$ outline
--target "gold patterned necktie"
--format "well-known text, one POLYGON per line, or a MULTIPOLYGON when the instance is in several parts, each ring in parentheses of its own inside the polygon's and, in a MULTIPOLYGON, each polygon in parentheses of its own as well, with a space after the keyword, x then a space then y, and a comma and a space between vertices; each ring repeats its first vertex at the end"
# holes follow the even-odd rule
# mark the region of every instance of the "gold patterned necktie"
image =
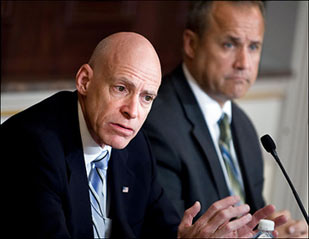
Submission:
POLYGON ((237 169, 233 160, 230 147, 232 138, 231 135, 231 131, 229 121, 227 114, 224 113, 218 122, 220 130, 219 145, 223 160, 224 160, 225 165, 231 186, 230 193, 233 195, 239 195, 243 203, 245 202, 244 190, 241 184, 240 174, 237 169))

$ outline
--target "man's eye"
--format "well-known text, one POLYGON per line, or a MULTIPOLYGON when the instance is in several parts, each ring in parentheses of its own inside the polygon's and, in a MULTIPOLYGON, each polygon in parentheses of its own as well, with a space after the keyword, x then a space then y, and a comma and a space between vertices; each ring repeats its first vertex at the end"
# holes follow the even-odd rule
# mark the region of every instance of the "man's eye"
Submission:
POLYGON ((148 104, 152 103, 154 99, 154 96, 150 95, 147 95, 143 96, 143 101, 148 104))
POLYGON ((153 99, 153 97, 148 95, 144 97, 145 101, 147 102, 151 102, 153 99))
POLYGON ((152 97, 148 95, 146 95, 145 98, 146 101, 152 101, 152 97))
POLYGON ((254 50, 252 51, 257 50, 259 49, 259 46, 256 44, 252 44, 249 46, 250 50, 254 50))
POLYGON ((125 89, 125 87, 123 86, 116 86, 116 88, 119 92, 123 92, 125 89))
POLYGON ((224 48, 232 48, 233 46, 233 44, 229 42, 227 42, 223 44, 224 48))

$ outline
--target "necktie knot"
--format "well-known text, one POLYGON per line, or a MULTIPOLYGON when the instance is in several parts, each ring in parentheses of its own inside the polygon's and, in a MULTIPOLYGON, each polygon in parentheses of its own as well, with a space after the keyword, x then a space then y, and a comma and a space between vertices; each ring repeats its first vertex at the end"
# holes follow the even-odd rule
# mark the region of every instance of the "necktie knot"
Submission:
POLYGON ((231 140, 231 133, 229 121, 228 115, 225 113, 224 112, 218 122, 220 130, 220 141, 221 141, 228 145, 231 140))
POLYGON ((92 167, 94 167, 98 168, 102 170, 107 170, 109 157, 108 154, 109 154, 107 150, 106 151, 102 151, 102 153, 91 163, 92 167))

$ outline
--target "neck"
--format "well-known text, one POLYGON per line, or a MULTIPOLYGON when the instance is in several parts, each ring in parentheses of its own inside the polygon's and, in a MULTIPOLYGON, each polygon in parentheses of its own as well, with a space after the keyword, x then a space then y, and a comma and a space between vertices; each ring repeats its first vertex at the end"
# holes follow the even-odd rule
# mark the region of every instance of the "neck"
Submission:
POLYGON ((225 98, 227 97, 221 97, 218 95, 206 92, 207 94, 219 104, 221 108, 223 108, 225 104, 225 103, 229 100, 225 98))
POLYGON ((189 61, 185 56, 184 58, 184 62, 187 69, 197 84, 205 93, 219 104, 222 109, 224 105, 229 99, 226 96, 217 94, 210 92, 209 91, 206 86, 202 84, 204 82, 201 80, 197 80, 203 78, 196 73, 198 72, 194 70, 193 64, 190 64, 193 62, 189 61))

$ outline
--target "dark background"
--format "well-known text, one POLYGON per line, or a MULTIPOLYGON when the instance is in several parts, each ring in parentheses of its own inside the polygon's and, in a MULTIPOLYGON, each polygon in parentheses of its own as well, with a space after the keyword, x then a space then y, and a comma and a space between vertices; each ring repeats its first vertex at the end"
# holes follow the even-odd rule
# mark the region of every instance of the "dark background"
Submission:
MULTIPOLYGON (((1 1, 1 91, 17 91, 59 89, 74 86, 74 80, 76 72, 81 65, 87 62, 93 50, 100 40, 113 33, 121 31, 132 31, 144 35, 154 46, 160 58, 163 74, 170 72, 181 60, 182 36, 190 1, 1 1)), ((279 79, 292 74, 291 61, 294 37, 294 32, 298 1, 266 1, 266 29, 260 71, 260 78, 271 77, 279 79)))
POLYGON ((79 67, 87 62, 93 50, 100 40, 113 33, 121 31, 132 31, 144 35, 154 46, 157 51, 161 61, 163 73, 167 73, 179 63, 181 59, 182 33, 189 3, 184 1, 78 1, 1 1, 1 65, 2 85, 11 82, 17 82, 57 81, 73 79, 79 67))

